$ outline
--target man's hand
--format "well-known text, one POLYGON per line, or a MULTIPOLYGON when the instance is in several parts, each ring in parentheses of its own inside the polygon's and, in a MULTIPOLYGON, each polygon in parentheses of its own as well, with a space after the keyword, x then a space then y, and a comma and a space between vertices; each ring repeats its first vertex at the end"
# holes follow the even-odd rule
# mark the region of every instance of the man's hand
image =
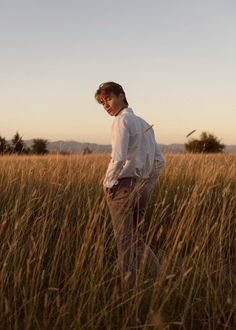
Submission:
POLYGON ((105 196, 111 198, 112 200, 115 194, 116 189, 116 185, 111 188, 105 187, 104 185, 103 189, 105 196))

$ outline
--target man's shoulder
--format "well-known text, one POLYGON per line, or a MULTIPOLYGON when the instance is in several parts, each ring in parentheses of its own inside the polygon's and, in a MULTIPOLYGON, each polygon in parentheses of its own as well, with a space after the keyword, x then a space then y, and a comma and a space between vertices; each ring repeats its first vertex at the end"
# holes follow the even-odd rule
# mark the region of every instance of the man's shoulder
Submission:
POLYGON ((143 127, 148 127, 151 125, 148 122, 141 117, 135 114, 132 110, 132 112, 125 111, 127 112, 125 112, 119 116, 119 119, 117 118, 119 120, 126 123, 127 124, 131 124, 136 122, 140 122, 143 127))
POLYGON ((115 117, 114 121, 113 122, 114 126, 119 125, 124 125, 130 127, 134 126, 132 125, 137 125, 138 121, 140 123, 142 127, 146 128, 150 126, 142 117, 136 115, 131 108, 127 108, 126 111, 122 111, 122 112, 119 116, 115 117))
POLYGON ((128 126, 130 121, 131 120, 129 120, 127 115, 121 115, 123 116, 118 116, 114 118, 112 126, 114 130, 116 127, 123 126, 128 126))
POLYGON ((131 120, 135 118, 136 116, 131 108, 125 108, 127 109, 123 109, 125 110, 123 111, 116 117, 114 121, 121 122, 127 121, 127 120, 131 119, 131 120))
POLYGON ((119 121, 120 119, 120 123, 128 127, 132 127, 139 119, 138 118, 134 113, 135 112, 124 112, 122 116, 120 116, 119 121))
POLYGON ((136 116, 137 119, 141 122, 144 127, 149 127, 150 125, 146 120, 139 116, 136 116))

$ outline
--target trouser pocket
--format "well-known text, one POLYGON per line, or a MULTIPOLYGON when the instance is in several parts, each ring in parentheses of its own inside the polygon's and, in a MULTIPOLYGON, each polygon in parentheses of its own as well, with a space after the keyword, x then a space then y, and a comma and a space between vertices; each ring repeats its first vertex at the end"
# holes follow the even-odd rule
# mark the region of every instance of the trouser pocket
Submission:
POLYGON ((131 178, 124 178, 118 180, 118 184, 111 188, 111 198, 114 200, 123 200, 127 201, 128 198, 131 198, 132 193, 134 185, 134 180, 131 178))
POLYGON ((131 195, 134 185, 134 179, 132 178, 123 178, 118 180, 118 184, 113 186, 112 188, 108 189, 105 190, 105 196, 107 200, 114 201, 123 201, 121 200, 127 201, 127 199, 131 197, 132 193, 131 195))

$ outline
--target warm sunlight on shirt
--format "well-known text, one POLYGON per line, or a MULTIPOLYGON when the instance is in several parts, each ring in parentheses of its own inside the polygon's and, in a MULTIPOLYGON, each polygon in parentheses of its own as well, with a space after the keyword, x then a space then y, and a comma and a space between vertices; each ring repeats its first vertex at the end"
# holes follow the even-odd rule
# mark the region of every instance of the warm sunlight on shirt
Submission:
POLYGON ((112 127, 112 149, 111 160, 109 164, 103 184, 109 188, 118 183, 118 178, 133 177, 148 178, 152 176, 158 176, 161 169, 164 165, 164 160, 161 153, 159 145, 156 142, 154 132, 151 126, 143 119, 135 115, 131 108, 125 108, 120 114, 115 117, 112 127))

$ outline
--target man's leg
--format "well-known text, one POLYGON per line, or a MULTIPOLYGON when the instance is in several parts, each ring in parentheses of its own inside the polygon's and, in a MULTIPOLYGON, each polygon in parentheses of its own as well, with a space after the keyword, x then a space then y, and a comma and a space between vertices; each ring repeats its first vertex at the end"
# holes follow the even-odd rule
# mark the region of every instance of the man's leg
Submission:
POLYGON ((121 275, 122 284, 124 292, 125 291, 134 287, 135 281, 135 270, 132 265, 134 260, 134 248, 133 213, 133 200, 134 196, 133 191, 133 184, 131 179, 120 179, 118 186, 114 188, 114 193, 110 195, 106 193, 106 199, 112 220, 113 228, 117 246, 118 258, 118 262, 121 275))
POLYGON ((144 242, 143 235, 143 226, 144 216, 147 204, 153 185, 149 181, 145 181, 140 190, 140 197, 135 204, 134 215, 134 223, 133 221, 134 228, 134 232, 133 234, 134 238, 134 242, 136 242, 135 250, 137 259, 141 265, 146 266, 153 279, 157 279, 160 274, 160 264, 157 257, 150 247, 144 242))

